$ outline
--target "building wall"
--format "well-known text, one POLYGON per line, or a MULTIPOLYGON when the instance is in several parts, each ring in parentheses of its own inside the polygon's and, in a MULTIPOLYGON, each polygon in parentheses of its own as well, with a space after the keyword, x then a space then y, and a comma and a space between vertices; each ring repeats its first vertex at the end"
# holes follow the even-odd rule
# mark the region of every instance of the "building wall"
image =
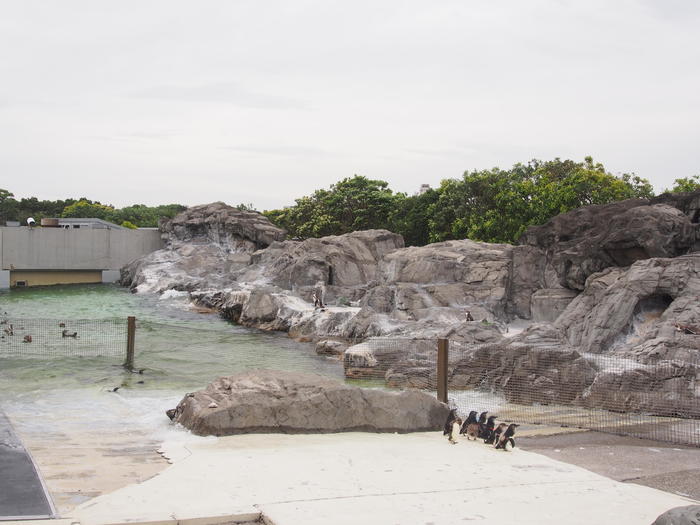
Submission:
POLYGON ((4 227, 0 229, 0 270, 22 271, 35 270, 118 270, 134 259, 157 250, 163 246, 159 231, 154 230, 76 229, 51 228, 4 227))
POLYGON ((82 271, 78 270, 68 271, 10 271, 10 287, 15 287, 18 281, 24 281, 27 286, 42 286, 64 284, 102 283, 102 271, 82 271))

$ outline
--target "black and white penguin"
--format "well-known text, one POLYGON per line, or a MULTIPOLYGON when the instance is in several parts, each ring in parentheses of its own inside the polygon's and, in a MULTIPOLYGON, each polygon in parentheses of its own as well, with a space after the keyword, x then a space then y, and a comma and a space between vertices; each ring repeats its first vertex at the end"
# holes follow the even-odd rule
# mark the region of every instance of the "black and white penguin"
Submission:
POLYGON ((443 431, 443 435, 448 435, 451 433, 452 429, 452 425, 455 420, 457 417, 456 413, 456 409, 451 409, 444 425, 443 431))
POLYGON ((493 435, 493 439, 492 443, 493 443, 495 447, 499 440, 502 433, 507 429, 508 425, 505 423, 500 423, 494 430, 493 435))
POLYGON ((477 411, 471 411, 461 427, 460 434, 465 434, 467 433, 467 429, 470 424, 477 423, 477 411))
POLYGON ((478 435, 476 436, 483 439, 485 437, 484 434, 487 419, 488 411, 483 411, 479 416, 478 422, 479 428, 478 435))
POLYGON ((500 449, 507 451, 512 450, 515 446, 514 433, 515 435, 515 428, 520 425, 514 423, 509 425, 505 431, 501 433, 498 440, 495 444, 495 448, 500 449))
POLYGON ((489 444, 494 444, 494 431, 496 426, 495 419, 499 416, 493 415, 488 417, 488 419, 485 425, 484 432, 484 443, 489 444))
POLYGON ((458 440, 461 426, 463 421, 457 416, 453 421, 448 437, 448 441, 452 444, 456 444, 458 440))

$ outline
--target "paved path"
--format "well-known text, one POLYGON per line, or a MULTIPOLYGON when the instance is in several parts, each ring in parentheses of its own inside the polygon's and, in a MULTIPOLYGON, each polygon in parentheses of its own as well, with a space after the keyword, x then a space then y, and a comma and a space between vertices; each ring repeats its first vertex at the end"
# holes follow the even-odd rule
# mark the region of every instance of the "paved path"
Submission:
POLYGON ((625 436, 583 431, 579 432, 544 436, 533 435, 520 438, 518 443, 523 449, 539 453, 560 461, 577 465, 615 480, 645 485, 684 496, 700 500, 700 448, 682 446, 625 436))
POLYGON ((54 517, 53 505, 46 493, 42 482, 30 456, 15 433, 4 413, 0 410, 0 520, 7 520, 15 518, 49 518, 54 517))
POLYGON ((451 446, 439 431, 404 435, 351 433, 323 435, 242 435, 188 445, 164 446, 164 453, 174 459, 173 465, 152 479, 99 497, 76 508, 71 516, 83 525, 149 522, 183 523, 198 518, 209 518, 205 523, 257 520, 262 515, 273 525, 347 525, 361 523, 368 525, 456 524, 468 521, 496 524, 647 525, 669 508, 691 504, 693 500, 640 485, 618 482, 573 465, 518 448, 512 452, 502 452, 480 443, 463 441, 451 446))

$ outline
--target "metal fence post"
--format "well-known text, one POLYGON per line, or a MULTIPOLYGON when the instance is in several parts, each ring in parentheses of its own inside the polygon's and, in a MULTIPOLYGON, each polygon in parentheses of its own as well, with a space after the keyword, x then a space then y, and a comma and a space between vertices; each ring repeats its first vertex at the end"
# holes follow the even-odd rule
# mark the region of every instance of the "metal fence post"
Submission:
POLYGON ((449 343, 447 339, 439 338, 438 343, 437 370, 437 399, 444 403, 448 403, 448 387, 447 383, 449 343))
POLYGON ((136 325, 135 323, 136 319, 134 316, 129 316, 127 319, 127 350, 126 359, 123 366, 129 370, 133 370, 134 360, 135 336, 136 325))

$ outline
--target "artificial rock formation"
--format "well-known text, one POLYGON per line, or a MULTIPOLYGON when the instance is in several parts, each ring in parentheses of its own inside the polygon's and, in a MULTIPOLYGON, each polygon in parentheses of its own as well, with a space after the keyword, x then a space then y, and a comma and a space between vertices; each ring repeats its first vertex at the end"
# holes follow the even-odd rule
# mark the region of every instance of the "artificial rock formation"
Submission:
POLYGON ((223 288, 232 278, 233 273, 249 265, 253 252, 285 237, 285 231, 274 226, 267 218, 256 212, 242 211, 220 202, 191 207, 170 220, 162 222, 160 227, 166 247, 134 261, 121 270, 121 283, 130 287, 135 291, 160 293, 169 289, 193 291, 205 288, 223 288))
POLYGON ((546 255, 546 265, 556 273, 560 286, 574 290, 583 290, 587 277, 608 267, 623 267, 644 259, 659 257, 673 257, 684 254, 694 248, 698 234, 698 226, 682 211, 670 205, 659 202, 653 204, 645 200, 631 199, 610 204, 589 206, 556 216, 543 225, 528 228, 520 241, 521 244, 540 248, 546 255))
POLYGON ((434 383, 436 337, 450 338, 455 351, 450 370, 453 384, 468 388, 487 386, 503 393, 512 401, 587 404, 608 399, 625 399, 628 407, 673 415, 668 399, 676 399, 686 413, 700 392, 694 366, 679 371, 668 364, 675 360, 691 365, 700 361, 700 308, 695 304, 700 292, 700 259, 697 224, 700 219, 700 192, 580 208, 527 230, 518 246, 456 240, 405 249, 402 237, 385 230, 371 230, 302 241, 283 240, 283 233, 258 214, 234 210, 220 203, 190 209, 162 226, 168 246, 125 267, 123 282, 139 291, 188 290, 195 302, 219 310, 225 317, 247 326, 284 331, 301 340, 318 343, 319 354, 341 355, 347 377, 382 377, 391 385, 423 386, 434 383), (321 290, 326 308, 314 308, 312 296, 321 290), (532 324, 520 333, 508 329, 513 320, 521 327, 525 319, 532 324), (655 394, 643 397, 643 381, 653 382, 655 394), (609 356, 627 363, 624 369, 615 369, 609 356), (520 386, 534 392, 524 395, 520 386))
POLYGON ((174 410, 167 412, 171 419, 199 435, 228 435, 246 433, 327 433, 348 431, 401 432, 436 430, 442 427, 449 411, 447 406, 437 401, 435 397, 418 391, 390 392, 362 389, 313 373, 256 371, 217 379, 201 391, 186 395, 174 410))

